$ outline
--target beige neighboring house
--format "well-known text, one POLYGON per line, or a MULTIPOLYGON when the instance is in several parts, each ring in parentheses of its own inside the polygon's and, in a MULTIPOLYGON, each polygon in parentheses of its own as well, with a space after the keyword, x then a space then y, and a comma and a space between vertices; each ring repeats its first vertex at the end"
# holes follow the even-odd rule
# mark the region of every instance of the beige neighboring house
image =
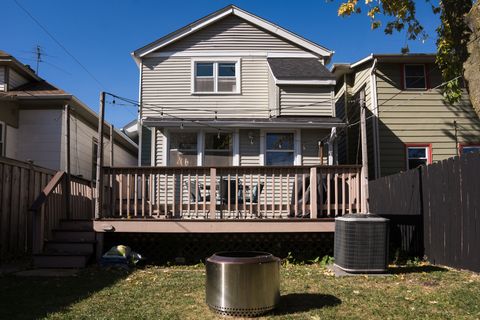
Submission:
POLYGON ((281 27, 234 6, 228 6, 165 36, 135 51, 132 55, 140 70, 140 97, 142 105, 139 112, 141 126, 139 126, 141 165, 152 166, 290 166, 333 164, 334 160, 320 154, 319 140, 328 140, 334 128, 343 126, 343 121, 337 118, 334 106, 334 95, 335 77, 325 66, 331 59, 334 52, 281 27))
MULTIPOLYGON (((96 159, 98 115, 74 96, 52 85, 39 77, 28 67, 7 53, 0 51, 0 156, 25 161, 31 161, 37 165, 56 170, 66 170, 66 117, 65 106, 69 104, 70 112, 70 165, 72 174, 81 176, 89 180, 93 178, 96 159)), ((113 151, 114 165, 119 166, 129 166, 136 165, 138 148, 136 144, 118 130, 114 129, 114 147, 113 151)), ((107 127, 105 141, 105 165, 109 165, 111 151, 110 131, 107 127)))
MULTIPOLYGON (((356 124, 359 118, 360 102, 365 101, 367 109, 367 127, 369 163, 369 178, 373 179, 445 159, 462 153, 480 151, 480 120, 473 109, 466 91, 459 103, 451 105, 446 102, 441 92, 442 79, 441 74, 436 65, 434 54, 373 54, 353 64, 335 64, 332 69, 337 81, 335 98, 336 102, 337 116, 349 124, 356 124)), ((358 140, 359 126, 354 125, 342 131, 338 138, 339 163, 358 163, 360 157, 359 138, 358 140)))

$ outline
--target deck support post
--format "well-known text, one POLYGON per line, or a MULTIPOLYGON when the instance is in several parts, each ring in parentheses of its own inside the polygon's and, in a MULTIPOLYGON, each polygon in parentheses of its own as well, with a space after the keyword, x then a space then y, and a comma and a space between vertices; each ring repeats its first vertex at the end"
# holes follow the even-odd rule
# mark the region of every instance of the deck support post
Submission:
POLYGON ((216 168, 211 168, 210 171, 210 213, 209 215, 211 219, 216 219, 216 168))
POLYGON ((318 188, 317 173, 317 168, 313 166, 310 170, 310 218, 312 219, 316 219, 317 217, 317 192, 318 188))

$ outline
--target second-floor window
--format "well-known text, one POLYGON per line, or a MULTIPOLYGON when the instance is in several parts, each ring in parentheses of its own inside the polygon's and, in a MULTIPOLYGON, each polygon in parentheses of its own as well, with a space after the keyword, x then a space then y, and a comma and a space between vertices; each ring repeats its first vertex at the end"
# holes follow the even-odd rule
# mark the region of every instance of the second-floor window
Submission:
POLYGON ((424 64, 404 64, 404 88, 408 90, 408 89, 412 90, 425 89, 427 88, 427 83, 426 68, 424 64))
POLYGON ((194 80, 192 84, 193 86, 193 93, 239 93, 240 89, 239 78, 239 60, 234 61, 224 61, 220 62, 214 61, 195 61, 193 66, 194 70, 193 69, 194 80))

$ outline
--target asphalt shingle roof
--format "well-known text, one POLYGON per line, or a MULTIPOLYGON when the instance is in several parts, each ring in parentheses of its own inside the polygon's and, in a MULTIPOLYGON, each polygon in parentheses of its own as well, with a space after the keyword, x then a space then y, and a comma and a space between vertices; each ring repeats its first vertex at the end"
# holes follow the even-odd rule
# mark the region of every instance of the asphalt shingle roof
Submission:
POLYGON ((268 62, 273 73, 276 79, 281 80, 335 80, 335 76, 316 58, 267 58, 268 62))

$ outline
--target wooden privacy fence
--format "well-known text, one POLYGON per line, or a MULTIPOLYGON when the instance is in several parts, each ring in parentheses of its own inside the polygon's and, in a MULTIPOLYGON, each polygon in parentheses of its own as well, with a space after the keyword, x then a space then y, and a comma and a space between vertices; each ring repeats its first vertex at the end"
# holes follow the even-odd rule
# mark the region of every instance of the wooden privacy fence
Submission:
MULTIPOLYGON (((30 209, 36 200, 46 194, 45 189, 55 175, 55 171, 12 159, 0 157, 0 263, 20 258, 32 252, 35 241, 33 241, 34 217, 30 209)), ((92 205, 92 190, 89 182, 79 178, 71 177, 70 188, 71 196, 69 197, 71 212, 70 218, 79 218, 92 217, 93 210, 92 205)), ((46 224, 50 228, 56 225, 54 215, 60 217, 65 208, 60 205, 62 201, 62 186, 57 186, 51 193, 48 206, 44 208, 45 215, 49 217, 46 224), (46 213, 56 212, 52 215, 46 213)))
POLYGON ((312 167, 298 166, 284 167, 248 166, 248 167, 149 167, 122 168, 105 167, 103 171, 106 187, 103 197, 102 218, 151 218, 174 219, 276 219, 297 217, 310 218, 333 217, 347 213, 360 211, 360 166, 324 166, 312 167))
POLYGON ((29 213, 29 209, 31 205, 54 175, 55 171, 36 166, 29 163, 22 162, 2 157, 0 157, 0 254, 0 262, 11 260, 21 257, 30 252, 32 247, 32 217, 29 213))
POLYGON ((448 159, 428 166, 372 181, 369 185, 370 197, 370 207, 372 212, 383 215, 409 215, 414 216, 423 215, 423 238, 424 252, 428 259, 433 263, 476 271, 480 271, 480 199, 480 154, 476 153, 448 159))
POLYGON ((87 180, 77 177, 71 176, 60 170, 49 182, 42 191, 31 206, 30 210, 33 215, 33 243, 32 248, 34 253, 42 252, 45 241, 51 239, 52 231, 60 225, 61 220, 84 219, 93 219, 94 205, 93 199, 94 189, 91 182, 87 180))

